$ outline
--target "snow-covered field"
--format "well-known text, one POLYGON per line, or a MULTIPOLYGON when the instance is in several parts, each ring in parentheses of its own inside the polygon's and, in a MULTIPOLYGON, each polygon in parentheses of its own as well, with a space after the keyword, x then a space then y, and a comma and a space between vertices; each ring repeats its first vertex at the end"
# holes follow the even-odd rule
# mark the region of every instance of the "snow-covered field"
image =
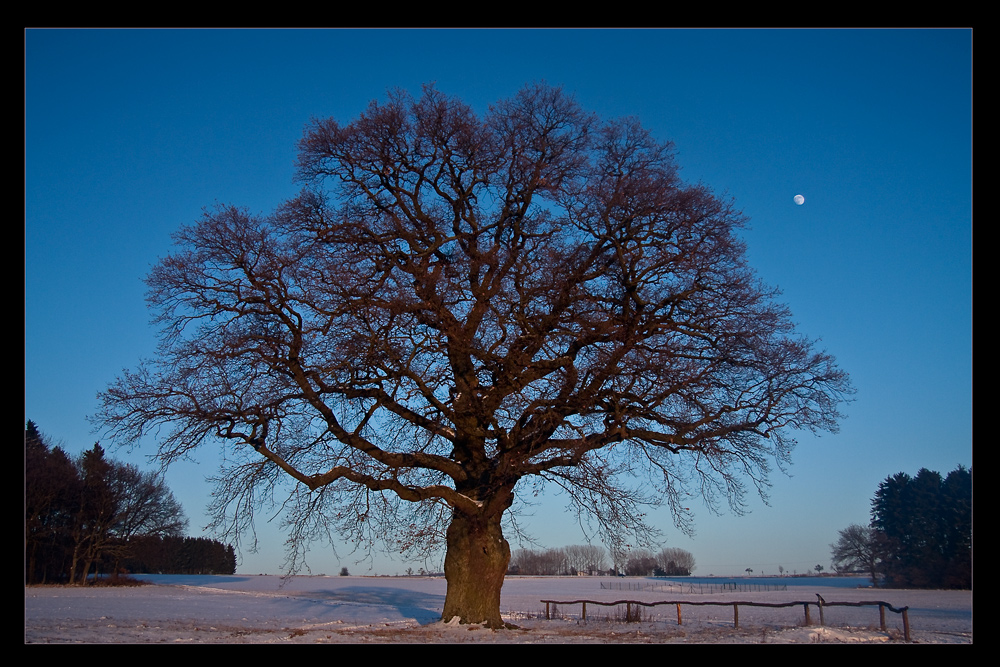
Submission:
POLYGON ((446 586, 443 577, 348 577, 302 576, 284 580, 276 576, 201 576, 163 575, 140 577, 155 585, 132 587, 25 587, 25 642, 31 643, 469 643, 903 643, 903 621, 899 614, 886 611, 887 632, 880 631, 878 607, 826 607, 821 627, 817 607, 810 607, 813 626, 805 626, 802 605, 784 608, 739 607, 739 629, 734 628, 732 606, 682 606, 682 625, 678 625, 675 605, 643 608, 641 622, 618 622, 625 609, 588 605, 586 622, 580 618, 581 604, 560 605, 553 620, 545 620, 545 600, 733 601, 776 602, 815 600, 819 592, 827 602, 882 601, 908 609, 912 643, 972 643, 972 591, 931 591, 843 588, 817 581, 768 592, 687 593, 680 589, 642 590, 613 590, 607 585, 648 585, 651 580, 586 577, 508 577, 503 589, 501 608, 505 619, 519 628, 499 631, 440 621, 446 586))

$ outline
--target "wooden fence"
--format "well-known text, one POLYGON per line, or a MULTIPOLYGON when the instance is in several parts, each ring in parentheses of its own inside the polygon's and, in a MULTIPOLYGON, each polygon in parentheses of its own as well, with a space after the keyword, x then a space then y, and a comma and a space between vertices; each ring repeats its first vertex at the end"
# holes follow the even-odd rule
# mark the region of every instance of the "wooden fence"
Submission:
POLYGON ((541 600, 546 606, 546 619, 550 619, 550 605, 582 605, 582 620, 587 621, 587 604, 610 607, 626 605, 625 620, 634 620, 633 608, 666 605, 675 605, 678 625, 682 624, 682 605, 701 606, 732 606, 734 616, 734 627, 739 628, 739 606, 779 608, 800 605, 804 608, 805 625, 812 625, 810 609, 811 604, 819 608, 819 625, 824 625, 824 607, 840 606, 860 607, 865 606, 878 606, 881 631, 886 631, 885 610, 901 614, 903 623, 905 641, 910 641, 910 632, 908 616, 908 607, 897 608, 884 601, 838 602, 816 601, 797 601, 781 603, 773 603, 742 601, 725 602, 709 601, 702 602, 692 601, 668 601, 646 602, 631 600, 619 600, 610 602, 590 600, 570 600, 566 601, 548 600, 541 600))

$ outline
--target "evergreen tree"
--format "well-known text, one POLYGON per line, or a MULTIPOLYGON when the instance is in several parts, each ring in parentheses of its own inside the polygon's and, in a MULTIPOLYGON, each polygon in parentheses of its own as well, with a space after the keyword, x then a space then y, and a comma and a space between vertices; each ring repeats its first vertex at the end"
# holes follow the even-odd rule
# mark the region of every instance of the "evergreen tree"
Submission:
POLYGON ((945 555, 947 566, 944 584, 950 588, 971 588, 972 582, 972 478, 971 471, 960 465, 956 470, 949 473, 945 479, 942 490, 944 499, 943 522, 945 529, 945 555))
POLYGON ((78 462, 82 483, 82 489, 77 516, 72 529, 73 549, 69 577, 70 583, 86 582, 92 567, 112 539, 111 530, 116 520, 119 491, 112 485, 112 463, 106 459, 104 449, 96 442, 93 448, 84 452, 78 462))
POLYGON ((912 478, 904 473, 898 473, 881 482, 872 503, 872 528, 879 532, 884 548, 881 570, 889 586, 938 587, 971 587, 971 471, 960 467, 943 480, 939 473, 923 468, 912 478))
POLYGON ((25 583, 59 582, 66 579, 71 543, 71 526, 77 512, 80 490, 80 482, 75 465, 60 447, 51 447, 32 421, 28 421, 25 430, 24 478, 25 490, 25 583))

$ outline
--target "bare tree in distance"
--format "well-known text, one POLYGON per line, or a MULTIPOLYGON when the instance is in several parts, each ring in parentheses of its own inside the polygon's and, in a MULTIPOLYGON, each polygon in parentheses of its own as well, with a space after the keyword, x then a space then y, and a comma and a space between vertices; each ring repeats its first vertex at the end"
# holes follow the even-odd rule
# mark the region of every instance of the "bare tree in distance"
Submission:
POLYGON ((871 578, 873 587, 879 587, 879 566, 886 551, 885 537, 883 533, 868 526, 857 524, 852 524, 839 532, 838 542, 831 544, 832 562, 836 570, 864 570, 871 578))
POLYGON ((514 529, 515 497, 554 483, 612 550, 651 542, 647 508, 666 503, 680 528, 690 530, 689 496, 701 496, 710 508, 742 509, 748 486, 764 496, 771 467, 789 462, 796 431, 834 431, 852 387, 832 357, 795 332, 788 311, 748 267, 739 231, 746 220, 733 204, 679 178, 672 144, 656 141, 635 119, 600 120, 558 88, 532 84, 478 116, 469 106, 428 86, 418 99, 397 90, 346 125, 332 119, 312 121, 299 145, 299 175, 306 189, 271 215, 257 216, 235 206, 219 206, 176 234, 176 249, 151 270, 148 299, 163 333, 157 358, 121 375, 102 395, 97 421, 119 443, 134 445, 157 432, 158 456, 166 464, 211 441, 226 446, 213 507, 218 528, 234 532, 252 530, 253 515, 282 493, 291 571, 296 569, 310 540, 342 534, 359 546, 375 541, 402 554, 445 546, 445 618, 500 627, 499 596, 511 552, 503 528, 514 529))
POLYGON ((690 575, 695 570, 695 560, 693 554, 683 549, 672 547, 662 548, 655 556, 658 567, 666 576, 690 575))
POLYGON ((510 561, 509 570, 520 574, 533 575, 558 575, 567 574, 570 566, 567 560, 565 548, 550 548, 540 551, 529 549, 519 549, 513 552, 510 561))
POLYGON ((113 528, 113 534, 116 539, 126 542, 136 536, 183 536, 188 524, 182 508, 160 475, 150 471, 142 471, 132 464, 116 463, 113 469, 114 477, 113 482, 119 492, 120 506, 116 522, 113 528))
POLYGON ((651 550, 644 548, 638 548, 630 552, 627 556, 624 567, 624 573, 628 576, 651 576, 655 574, 658 567, 657 559, 651 550))
POLYGON ((591 574, 608 570, 606 551, 602 546, 593 544, 584 545, 571 545, 564 548, 568 567, 573 571, 591 574))

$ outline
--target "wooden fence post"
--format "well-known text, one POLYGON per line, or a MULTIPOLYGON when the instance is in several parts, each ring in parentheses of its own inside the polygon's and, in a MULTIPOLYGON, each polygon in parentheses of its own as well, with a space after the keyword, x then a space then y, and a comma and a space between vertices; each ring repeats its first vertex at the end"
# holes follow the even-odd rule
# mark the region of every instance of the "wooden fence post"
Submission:
POLYGON ((682 625, 682 621, 681 604, 677 602, 676 606, 677 614, 677 621, 678 625, 682 625))
POLYGON ((738 604, 734 603, 733 605, 734 611, 734 628, 737 629, 739 628, 739 619, 738 604))
POLYGON ((545 615, 546 620, 550 620, 549 603, 550 602, 546 602, 546 617, 545 615))
POLYGON ((904 637, 907 642, 911 641, 910 640, 910 633, 908 617, 908 607, 903 607, 902 611, 902 615, 904 628, 904 637))
POLYGON ((807 602, 803 603, 804 608, 805 620, 805 625, 810 627, 811 623, 809 605, 810 603, 807 602))
POLYGON ((885 632, 886 630, 885 610, 885 606, 880 603, 879 605, 880 627, 881 631, 885 632))
POLYGON ((583 602, 582 603, 582 620, 585 621, 587 620, 586 609, 586 601, 585 601, 583 602))

